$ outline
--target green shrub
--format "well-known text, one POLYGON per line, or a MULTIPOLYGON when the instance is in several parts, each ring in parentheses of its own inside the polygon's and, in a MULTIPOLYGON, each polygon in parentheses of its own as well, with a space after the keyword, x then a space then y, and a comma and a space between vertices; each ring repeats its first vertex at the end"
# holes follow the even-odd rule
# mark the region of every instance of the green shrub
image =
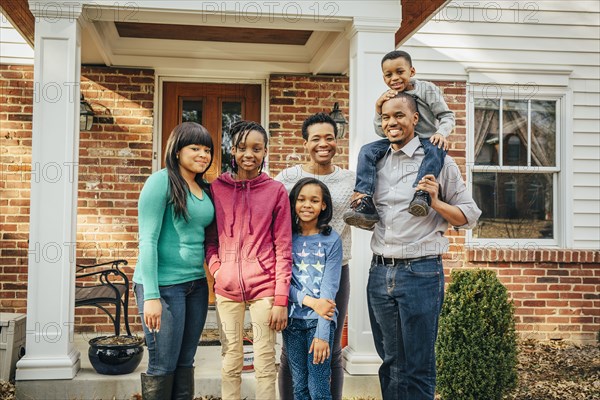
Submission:
POLYGON ((514 305, 508 300, 507 291, 492 271, 484 270, 463 270, 452 272, 451 277, 452 282, 448 288, 440 318, 439 334, 437 344, 438 391, 444 400, 499 400, 516 386, 517 376, 516 368, 517 360, 517 349, 514 319, 514 305))

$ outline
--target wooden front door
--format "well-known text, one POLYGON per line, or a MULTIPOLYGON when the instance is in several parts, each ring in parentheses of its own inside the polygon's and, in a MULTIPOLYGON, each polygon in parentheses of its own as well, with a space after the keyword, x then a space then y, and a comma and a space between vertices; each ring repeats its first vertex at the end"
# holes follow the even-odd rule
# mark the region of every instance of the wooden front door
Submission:
MULTIPOLYGON (((234 122, 243 119, 261 122, 261 86, 246 84, 225 84, 174 82, 164 82, 163 87, 163 102, 161 154, 163 158, 161 164, 164 168, 164 157, 167 140, 173 128, 183 122, 197 122, 204 126, 211 134, 215 148, 213 162, 205 177, 210 182, 223 172, 229 171, 231 163, 231 138, 229 134, 229 128, 234 122)), ((213 280, 205 265, 210 291, 209 303, 214 305, 213 280)))

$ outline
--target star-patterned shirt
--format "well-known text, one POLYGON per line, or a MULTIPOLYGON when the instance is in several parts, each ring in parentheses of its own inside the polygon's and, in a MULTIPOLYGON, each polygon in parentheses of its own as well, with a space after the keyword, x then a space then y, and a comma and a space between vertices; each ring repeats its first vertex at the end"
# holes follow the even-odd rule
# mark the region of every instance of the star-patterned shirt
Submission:
POLYGON ((316 298, 335 299, 339 286, 343 254, 341 238, 334 230, 327 236, 320 233, 315 235, 305 236, 293 234, 293 260, 292 277, 289 300, 289 317, 303 319, 318 319, 315 337, 329 342, 330 323, 336 324, 337 318, 337 309, 332 322, 321 317, 310 307, 301 305, 306 295, 316 298))

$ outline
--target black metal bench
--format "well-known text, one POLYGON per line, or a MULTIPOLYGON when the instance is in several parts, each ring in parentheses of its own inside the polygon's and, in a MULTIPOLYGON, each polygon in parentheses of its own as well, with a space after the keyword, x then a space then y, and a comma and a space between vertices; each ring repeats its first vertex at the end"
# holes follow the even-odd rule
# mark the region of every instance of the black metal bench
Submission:
POLYGON ((119 265, 126 265, 129 263, 125 260, 115 260, 99 264, 91 265, 76 265, 76 272, 75 299, 75 306, 94 306, 99 308, 105 312, 113 322, 116 336, 120 335, 120 324, 121 314, 123 314, 124 323, 128 335, 131 335, 128 319, 129 280, 124 272, 120 270, 119 265), (114 316, 103 306, 112 304, 115 305, 115 314, 114 316), (88 277, 96 277, 96 281, 89 281, 88 277))

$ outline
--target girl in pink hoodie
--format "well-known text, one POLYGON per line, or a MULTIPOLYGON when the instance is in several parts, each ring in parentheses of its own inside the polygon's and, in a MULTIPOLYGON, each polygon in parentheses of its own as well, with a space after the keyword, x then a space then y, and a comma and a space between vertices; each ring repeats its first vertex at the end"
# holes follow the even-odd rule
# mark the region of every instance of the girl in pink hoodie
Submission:
POLYGON ((223 400, 240 399, 241 374, 243 365, 243 332, 245 308, 249 306, 253 329, 254 362, 257 399, 275 399, 276 368, 275 363, 275 345, 276 331, 280 331, 287 326, 287 309, 291 270, 291 218, 289 200, 284 185, 268 177, 262 170, 267 151, 268 135, 262 126, 253 122, 241 121, 231 126, 233 173, 224 173, 210 186, 215 207, 216 221, 207 232, 206 246, 208 267, 215 279, 216 304, 221 324, 223 353, 222 376, 222 396, 223 400))

